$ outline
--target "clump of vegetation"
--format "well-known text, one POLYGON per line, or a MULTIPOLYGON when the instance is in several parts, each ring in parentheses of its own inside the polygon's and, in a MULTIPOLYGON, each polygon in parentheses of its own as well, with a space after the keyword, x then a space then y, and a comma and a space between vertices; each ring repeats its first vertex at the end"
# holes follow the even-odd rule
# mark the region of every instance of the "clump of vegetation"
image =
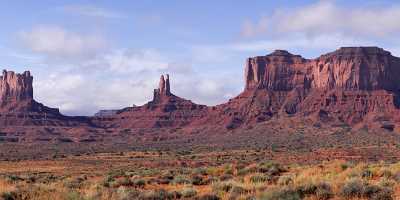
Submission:
POLYGON ((365 187, 365 183, 361 180, 357 178, 353 178, 353 179, 348 180, 343 186, 340 191, 341 196, 345 198, 361 198, 363 195, 365 187))
POLYGON ((180 192, 182 195, 182 197, 189 198, 193 197, 197 195, 197 191, 193 188, 189 187, 191 188, 185 188, 180 192))
MULTIPOLYGON (((158 151, 154 153, 150 152, 133 155, 129 153, 115 154, 119 157, 128 157, 132 159, 149 159, 145 162, 140 163, 135 160, 131 166, 112 167, 106 170, 86 174, 81 172, 59 174, 45 173, 24 173, 0 175, 0 200, 45 199, 86 200, 106 200, 110 199, 125 200, 135 199, 142 200, 186 199, 209 200, 231 199, 248 200, 258 199, 265 200, 290 200, 311 199, 315 200, 348 199, 392 200, 400 195, 400 164, 374 163, 368 164, 337 161, 322 163, 315 165, 289 165, 285 166, 258 158, 245 161, 231 162, 244 157, 232 154, 230 157, 217 155, 206 159, 215 159, 209 167, 207 162, 190 162, 184 159, 191 159, 191 155, 182 155, 162 153, 162 157, 169 161, 159 160, 161 155, 158 151), (174 165, 169 156, 179 156, 179 164, 174 165)), ((196 159, 204 159, 201 154, 196 154, 196 159)), ((262 154, 262 150, 253 153, 262 154)))
POLYGON ((255 174, 250 177, 250 181, 253 183, 259 183, 270 182, 272 181, 272 177, 267 175, 261 174, 255 174))
POLYGON ((287 187, 282 187, 284 188, 273 188, 264 192, 261 196, 261 199, 266 200, 298 200, 302 199, 299 193, 296 191, 292 189, 287 187))

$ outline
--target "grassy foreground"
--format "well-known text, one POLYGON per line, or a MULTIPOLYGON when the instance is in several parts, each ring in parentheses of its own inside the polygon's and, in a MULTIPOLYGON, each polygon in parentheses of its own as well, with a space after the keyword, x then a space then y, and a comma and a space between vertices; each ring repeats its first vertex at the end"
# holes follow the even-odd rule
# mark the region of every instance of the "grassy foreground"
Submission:
POLYGON ((129 154, 99 155, 40 161, 0 162, 0 199, 9 200, 47 199, 52 200, 105 200, 114 199, 119 200, 140 199, 144 200, 185 199, 211 200, 216 199, 230 200, 239 199, 289 200, 306 199, 364 199, 381 200, 400 199, 400 163, 355 163, 337 160, 318 164, 304 164, 300 165, 288 164, 281 165, 272 161, 250 156, 255 154, 247 153, 247 157, 239 156, 243 159, 234 158, 235 153, 223 156, 210 154, 202 155, 185 154, 167 155, 160 153, 142 153, 137 152, 129 154), (212 161, 213 157, 219 161, 212 161))

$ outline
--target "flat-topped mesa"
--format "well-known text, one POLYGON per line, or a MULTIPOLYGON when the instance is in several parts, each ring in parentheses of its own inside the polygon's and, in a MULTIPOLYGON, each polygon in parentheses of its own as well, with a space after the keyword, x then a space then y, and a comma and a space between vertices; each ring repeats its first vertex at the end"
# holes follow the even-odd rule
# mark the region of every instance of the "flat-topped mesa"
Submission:
POLYGON ((311 89, 315 88, 325 90, 338 89, 354 91, 355 90, 385 90, 397 92, 400 91, 400 84, 398 84, 400 73, 400 58, 392 56, 389 52, 377 47, 343 47, 333 52, 323 55, 315 59, 305 59, 300 56, 291 54, 283 50, 277 50, 270 54, 265 56, 260 56, 247 59, 245 71, 245 79, 246 83, 245 90, 256 88, 261 88, 276 91, 289 91, 298 87, 307 89, 311 89))
POLYGON ((323 55, 318 58, 311 61, 312 70, 311 75, 313 79, 312 87, 319 88, 333 89, 338 88, 351 91, 358 90, 386 90, 395 92, 399 92, 400 86, 398 83, 400 79, 400 58, 395 57, 389 52, 377 47, 343 47, 333 52, 323 55))
POLYGON ((24 73, 20 74, 10 71, 3 70, 2 76, 0 76, 0 101, 3 105, 7 103, 8 102, 13 102, 25 100, 32 100, 33 98, 33 86, 32 88, 33 77, 31 76, 29 71, 25 71, 24 73))
POLYGON ((159 83, 159 87, 158 89, 154 89, 153 98, 153 102, 157 102, 161 101, 162 98, 167 96, 171 96, 170 87, 169 75, 167 74, 166 73, 166 78, 164 78, 164 75, 161 75, 159 83))
POLYGON ((245 89, 259 88, 263 88, 271 90, 290 90, 297 84, 293 81, 293 77, 295 74, 295 68, 294 66, 302 64, 307 60, 298 55, 294 55, 284 50, 275 50, 274 52, 268 55, 264 56, 259 56, 246 59, 245 76, 245 80, 246 82, 245 89))

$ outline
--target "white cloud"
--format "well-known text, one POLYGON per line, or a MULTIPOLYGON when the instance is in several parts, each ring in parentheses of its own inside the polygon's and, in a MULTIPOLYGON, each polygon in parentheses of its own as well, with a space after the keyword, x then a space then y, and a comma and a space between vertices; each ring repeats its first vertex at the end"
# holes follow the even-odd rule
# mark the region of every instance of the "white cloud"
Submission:
POLYGON ((110 18, 124 18, 125 16, 121 13, 108 9, 103 8, 92 5, 69 5, 62 7, 62 11, 63 10, 68 13, 74 14, 91 17, 110 18))
POLYGON ((297 49, 301 48, 310 50, 321 49, 327 49, 332 50, 336 49, 341 46, 359 46, 360 44, 365 45, 373 45, 373 43, 369 41, 354 37, 345 36, 340 34, 333 34, 329 35, 322 35, 316 36, 312 38, 304 37, 295 35, 282 38, 277 38, 273 40, 261 40, 249 42, 241 42, 232 44, 225 48, 229 48, 236 51, 243 51, 247 52, 254 51, 272 51, 276 49, 297 49))
POLYGON ((38 26, 29 31, 24 31, 20 32, 19 37, 22 44, 34 53, 45 55, 54 58, 70 59, 83 58, 94 56, 98 53, 103 50, 107 47, 107 42, 101 36, 95 35, 87 35, 70 32, 60 27, 56 26, 51 26, 41 25, 43 26, 38 26))
POLYGON ((139 51, 119 50, 115 51, 110 54, 105 56, 105 61, 109 67, 109 70, 122 73, 133 72, 138 72, 150 70, 160 71, 168 68, 168 63, 167 59, 162 56, 155 50, 146 49, 146 50, 139 51))
POLYGON ((323 0, 316 3, 306 6, 289 9, 276 9, 271 15, 261 17, 259 21, 255 22, 245 21, 242 27, 242 35, 248 37, 263 35, 277 36, 288 35, 295 33, 301 33, 309 37, 312 37, 325 34, 337 33, 345 35, 372 37, 392 36, 400 31, 400 23, 397 22, 400 17, 400 5, 389 7, 349 7, 343 7, 336 5, 335 1, 323 0))
POLYGON ((64 67, 53 68, 54 62, 45 69, 38 75, 34 74, 35 78, 34 86, 35 90, 35 98, 46 105, 60 108, 62 113, 70 115, 90 115, 101 109, 119 109, 133 104, 137 105, 141 105, 151 100, 153 91, 158 85, 159 78, 161 74, 169 73, 171 76, 172 92, 181 97, 192 100, 197 103, 206 104, 216 104, 224 102, 236 88, 234 83, 238 81, 236 77, 219 74, 211 76, 206 76, 207 72, 198 72, 194 70, 192 64, 173 59, 166 54, 153 49, 134 50, 124 49, 115 49, 79 63, 73 66, 69 65, 66 60, 62 60, 56 65, 64 67))

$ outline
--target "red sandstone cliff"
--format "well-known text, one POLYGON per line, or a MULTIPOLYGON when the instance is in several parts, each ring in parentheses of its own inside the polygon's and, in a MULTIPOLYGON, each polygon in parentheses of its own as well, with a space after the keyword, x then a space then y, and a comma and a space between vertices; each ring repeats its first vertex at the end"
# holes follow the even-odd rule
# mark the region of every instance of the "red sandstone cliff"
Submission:
POLYGON ((50 108, 40 103, 36 102, 33 98, 33 77, 31 76, 29 71, 19 74, 12 71, 8 71, 4 70, 0 79, 0 127, 21 126, 72 126, 85 125, 80 121, 86 121, 81 117, 69 117, 61 115, 57 108, 50 108))
POLYGON ((286 115, 303 117, 315 115, 319 120, 328 116, 332 119, 351 124, 362 122, 365 117, 372 115, 391 115, 398 110, 398 97, 400 90, 400 58, 395 57, 383 49, 375 47, 344 47, 334 52, 323 55, 315 59, 305 59, 298 55, 294 55, 284 50, 278 50, 268 55, 255 57, 247 59, 245 70, 245 89, 241 94, 227 103, 216 107, 220 111, 213 115, 220 115, 227 112, 229 117, 222 122, 228 127, 237 127, 245 123, 250 123, 268 120, 274 117, 286 115))
MULTIPOLYGON (((374 47, 345 47, 313 59, 306 59, 283 50, 278 50, 265 56, 259 56, 247 59, 245 69, 245 86, 243 92, 228 102, 217 106, 210 107, 199 105, 175 95, 171 92, 170 79, 168 75, 160 77, 159 88, 154 90, 153 100, 144 105, 125 108, 109 115, 89 118, 81 117, 69 117, 61 115, 57 109, 49 108, 33 100, 32 77, 28 71, 21 74, 4 71, 0 81, 0 126, 5 127, 18 126, 23 127, 27 126, 48 127, 67 126, 77 128, 102 128, 102 130, 135 129, 156 130, 160 128, 193 128, 213 127, 222 130, 239 128, 282 117, 292 117, 305 118, 330 123, 335 122, 346 123, 353 126, 384 121, 396 125, 400 124, 399 114, 400 76, 400 58, 393 56, 388 52, 380 48, 374 47)), ((87 134, 80 131, 76 131, 76 135, 87 134)))

